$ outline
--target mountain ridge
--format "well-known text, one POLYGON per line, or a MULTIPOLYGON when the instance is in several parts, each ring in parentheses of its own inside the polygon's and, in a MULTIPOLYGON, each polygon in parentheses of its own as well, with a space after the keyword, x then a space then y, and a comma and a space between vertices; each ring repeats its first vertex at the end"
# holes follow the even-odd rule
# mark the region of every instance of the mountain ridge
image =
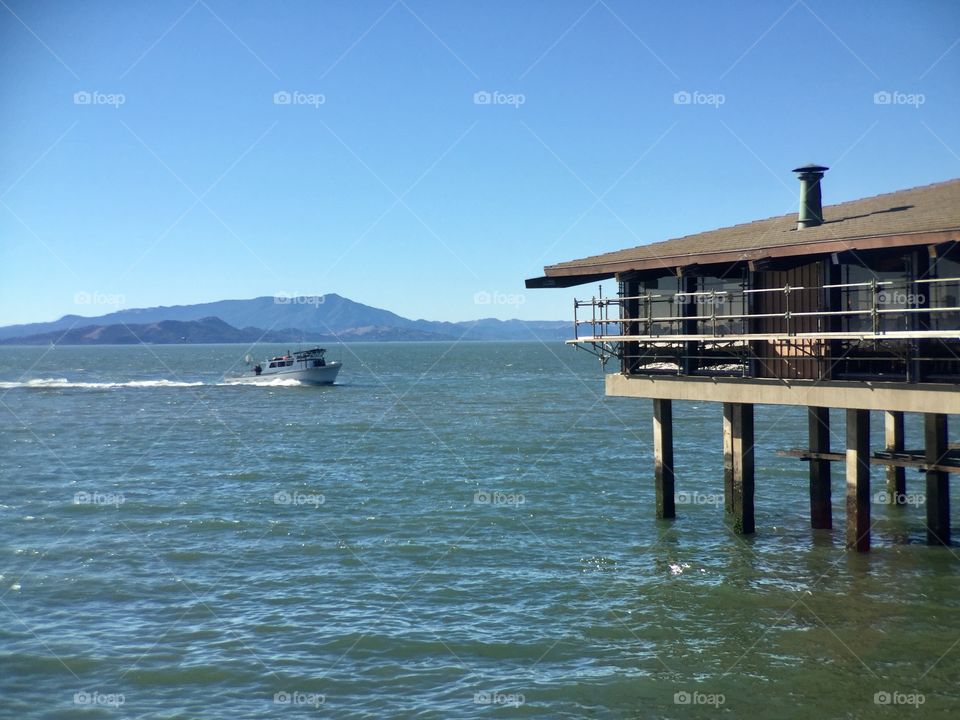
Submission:
POLYGON ((180 342, 283 342, 308 338, 324 342, 350 341, 501 340, 562 340, 569 336, 570 323, 563 321, 538 321, 485 319, 455 322, 408 319, 387 310, 366 305, 333 293, 320 296, 263 296, 246 300, 226 300, 195 304, 124 309, 93 317, 65 315, 56 321, 0 326, 0 344, 126 344, 138 342, 165 344, 180 342))

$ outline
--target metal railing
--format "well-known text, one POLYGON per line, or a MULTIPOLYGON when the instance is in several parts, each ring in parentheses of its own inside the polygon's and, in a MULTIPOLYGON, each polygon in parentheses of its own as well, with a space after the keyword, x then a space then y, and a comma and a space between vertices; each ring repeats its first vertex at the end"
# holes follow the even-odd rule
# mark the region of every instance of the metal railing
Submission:
POLYGON ((911 382, 937 377, 955 381, 960 375, 960 278, 906 280, 873 280, 863 282, 767 288, 731 288, 685 292, 654 291, 574 301, 574 339, 567 341, 598 356, 603 362, 618 357, 624 373, 730 374, 746 376, 810 378, 845 377, 900 378, 911 382))
POLYGON ((872 281, 811 286, 785 286, 773 288, 664 293, 660 291, 574 301, 574 343, 604 341, 661 342, 673 340, 766 339, 803 337, 808 339, 855 336, 859 338, 960 337, 960 278, 938 278, 907 281, 872 281), (754 299, 763 294, 782 295, 780 302, 764 303, 754 299), (830 297, 839 295, 843 309, 820 309, 831 306, 830 297), (781 304, 784 309, 774 312, 756 310, 764 305, 781 304), (938 291, 951 285, 956 289, 956 295, 947 295, 938 291), (723 312, 724 307, 742 307, 742 312, 723 312), (845 327, 837 331, 835 319, 846 320, 845 327), (590 317, 583 317, 584 309, 589 309, 590 317), (887 318, 901 321, 891 325, 887 318), (798 293, 807 293, 798 300, 798 293))

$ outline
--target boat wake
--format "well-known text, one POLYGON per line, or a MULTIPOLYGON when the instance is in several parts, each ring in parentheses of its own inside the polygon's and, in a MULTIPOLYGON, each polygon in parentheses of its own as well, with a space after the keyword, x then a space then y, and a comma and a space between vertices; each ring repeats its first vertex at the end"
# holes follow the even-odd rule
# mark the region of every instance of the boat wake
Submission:
POLYGON ((142 380, 122 382, 93 382, 71 381, 66 378, 40 378, 24 381, 0 381, 0 389, 30 388, 43 389, 77 388, 88 389, 137 388, 166 388, 203 386, 203 382, 193 382, 175 381, 163 379, 155 380, 142 380))
POLYGON ((222 382, 216 384, 221 385, 250 385, 262 387, 298 387, 304 384, 295 379, 284 378, 246 377, 229 378, 222 382))
POLYGON ((208 386, 229 386, 240 385, 264 387, 298 387, 304 385, 300 381, 288 378, 229 378, 214 382, 193 381, 195 382, 169 380, 165 379, 102 382, 82 381, 73 381, 66 378, 40 378, 21 381, 0 381, 0 390, 23 389, 93 389, 144 388, 182 388, 208 386))

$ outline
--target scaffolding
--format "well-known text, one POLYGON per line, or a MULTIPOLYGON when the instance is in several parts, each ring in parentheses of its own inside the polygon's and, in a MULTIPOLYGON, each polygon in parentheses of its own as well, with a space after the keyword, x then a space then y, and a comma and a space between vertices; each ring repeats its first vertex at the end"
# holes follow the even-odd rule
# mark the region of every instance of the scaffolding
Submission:
POLYGON ((680 374, 715 373, 753 376, 757 365, 781 360, 785 357, 804 357, 819 361, 852 358, 861 363, 883 363, 895 359, 904 369, 893 373, 917 380, 924 363, 957 363, 947 374, 960 373, 960 347, 951 350, 949 342, 960 341, 960 277, 910 280, 872 280, 868 282, 695 291, 624 293, 625 283, 616 297, 596 296, 588 300, 574 300, 574 339, 566 342, 594 353, 604 362, 617 357, 628 374, 668 372, 680 374), (930 341, 940 341, 932 353, 930 341))

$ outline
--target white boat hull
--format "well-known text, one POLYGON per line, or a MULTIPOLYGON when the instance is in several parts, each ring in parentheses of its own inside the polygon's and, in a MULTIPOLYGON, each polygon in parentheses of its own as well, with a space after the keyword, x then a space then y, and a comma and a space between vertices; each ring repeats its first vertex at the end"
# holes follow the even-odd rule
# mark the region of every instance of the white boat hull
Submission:
POLYGON ((329 362, 320 367, 297 368, 293 367, 287 368, 264 368, 260 375, 250 372, 238 377, 224 379, 230 383, 260 383, 267 384, 275 380, 292 380, 307 385, 329 385, 334 383, 341 367, 341 362, 329 362))

